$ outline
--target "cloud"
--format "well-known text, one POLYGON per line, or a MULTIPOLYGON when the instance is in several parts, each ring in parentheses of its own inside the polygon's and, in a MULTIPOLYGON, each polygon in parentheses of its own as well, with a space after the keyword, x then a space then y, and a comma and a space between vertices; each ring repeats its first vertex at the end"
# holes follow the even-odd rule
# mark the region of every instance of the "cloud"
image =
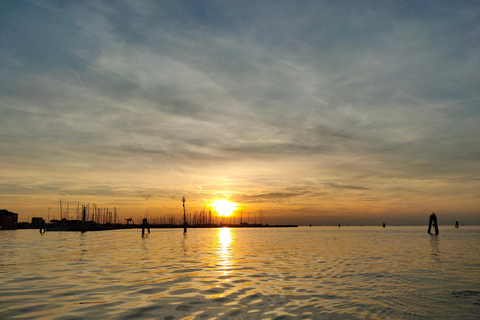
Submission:
POLYGON ((267 202, 303 206, 308 202, 320 209, 313 196, 318 194, 323 200, 353 202, 362 199, 408 198, 411 190, 424 190, 428 196, 450 190, 460 190, 473 197, 472 191, 477 187, 480 147, 478 140, 479 101, 477 68, 479 53, 478 7, 470 2, 446 2, 416 4, 393 1, 372 6, 364 3, 296 2, 160 2, 151 1, 115 3, 97 1, 90 3, 29 2, 8 4, 0 19, 1 62, 0 85, 0 123, 2 163, 16 163, 18 167, 0 171, 4 187, 11 194, 57 194, 47 187, 26 191, 25 186, 42 185, 72 190, 70 180, 78 180, 88 194, 135 197, 153 202, 183 193, 206 199, 217 191, 228 190, 244 203, 267 202), (465 182, 465 188, 458 188, 458 181, 465 182))
POLYGON ((240 195, 236 195, 231 199, 237 202, 244 203, 261 203, 265 202, 269 203, 276 202, 282 202, 290 198, 303 196, 307 194, 306 190, 301 192, 293 193, 283 193, 279 192, 275 193, 268 193, 249 195, 244 194, 240 195))
POLYGON ((343 185, 333 182, 327 182, 329 183, 325 183, 325 185, 331 188, 340 189, 357 190, 368 190, 369 188, 359 186, 343 185))

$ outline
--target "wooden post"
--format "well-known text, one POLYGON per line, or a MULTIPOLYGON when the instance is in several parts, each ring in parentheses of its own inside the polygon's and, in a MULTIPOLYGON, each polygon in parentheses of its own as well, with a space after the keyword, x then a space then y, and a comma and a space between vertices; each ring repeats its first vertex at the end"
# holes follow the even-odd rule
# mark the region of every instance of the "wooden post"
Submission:
POLYGON ((148 230, 148 233, 150 233, 150 231, 147 219, 145 218, 144 217, 142 224, 142 237, 144 236, 145 232, 145 228, 149 229, 148 230))
POLYGON ((439 233, 437 217, 436 217, 435 213, 433 213, 430 215, 429 222, 428 233, 431 234, 431 231, 432 225, 435 229, 435 234, 438 235, 439 233))
POLYGON ((42 221, 40 227, 40 233, 45 233, 46 229, 46 225, 44 220, 42 218, 42 221))

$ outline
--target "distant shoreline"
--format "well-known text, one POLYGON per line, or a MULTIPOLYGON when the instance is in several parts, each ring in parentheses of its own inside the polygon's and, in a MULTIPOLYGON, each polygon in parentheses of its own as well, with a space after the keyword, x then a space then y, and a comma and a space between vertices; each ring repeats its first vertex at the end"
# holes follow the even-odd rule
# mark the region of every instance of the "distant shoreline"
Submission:
MULTIPOLYGON (((178 229, 186 227, 182 224, 178 225, 156 224, 150 224, 146 225, 140 224, 88 224, 72 223, 74 224, 56 225, 46 225, 46 232, 65 231, 100 231, 113 230, 136 229, 178 229)), ((205 224, 203 225, 187 225, 186 229, 209 228, 293 228, 298 227, 298 225, 288 224, 290 225, 280 225, 278 224, 274 225, 264 224, 205 224)), ((37 229, 35 228, 27 228, 30 229, 37 229)))

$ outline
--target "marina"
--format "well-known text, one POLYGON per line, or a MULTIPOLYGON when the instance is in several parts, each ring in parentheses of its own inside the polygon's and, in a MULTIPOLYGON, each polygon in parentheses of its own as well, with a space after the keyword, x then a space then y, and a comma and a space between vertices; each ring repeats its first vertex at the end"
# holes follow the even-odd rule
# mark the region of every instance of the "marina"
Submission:
MULTIPOLYGON (((115 206, 113 212, 107 208, 101 209, 94 203, 90 213, 90 204, 82 205, 80 210, 80 203, 77 203, 76 215, 77 219, 70 219, 69 208, 69 204, 67 201, 67 211, 63 210, 62 200, 60 200, 60 220, 55 219, 51 220, 47 219, 48 223, 42 218, 34 217, 31 224, 22 224, 23 228, 35 229, 39 229, 41 233, 49 231, 98 231, 128 229, 145 229, 145 227, 154 229, 161 228, 183 228, 185 233, 190 228, 273 228, 298 227, 298 225, 292 224, 277 224, 271 225, 266 222, 261 211, 256 215, 252 215, 253 224, 251 222, 249 213, 244 221, 242 211, 238 217, 222 217, 217 211, 207 210, 197 211, 193 213, 187 213, 185 206, 186 198, 182 197, 183 209, 183 220, 181 215, 167 214, 162 216, 153 218, 154 223, 149 223, 147 218, 143 218, 142 223, 135 223, 133 218, 124 219, 125 223, 121 223, 115 206)), ((16 229, 15 223, 11 223, 11 229, 16 229)))

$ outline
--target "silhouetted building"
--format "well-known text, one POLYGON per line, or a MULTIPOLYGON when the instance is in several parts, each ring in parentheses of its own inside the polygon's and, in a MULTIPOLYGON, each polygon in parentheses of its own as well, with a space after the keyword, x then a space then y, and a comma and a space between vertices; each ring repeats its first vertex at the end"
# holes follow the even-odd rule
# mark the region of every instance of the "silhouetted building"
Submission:
POLYGON ((39 217, 33 217, 31 223, 31 228, 38 229, 43 225, 45 224, 45 220, 43 218, 39 217))
POLYGON ((0 230, 16 229, 17 227, 18 214, 9 211, 4 209, 0 210, 0 230))

